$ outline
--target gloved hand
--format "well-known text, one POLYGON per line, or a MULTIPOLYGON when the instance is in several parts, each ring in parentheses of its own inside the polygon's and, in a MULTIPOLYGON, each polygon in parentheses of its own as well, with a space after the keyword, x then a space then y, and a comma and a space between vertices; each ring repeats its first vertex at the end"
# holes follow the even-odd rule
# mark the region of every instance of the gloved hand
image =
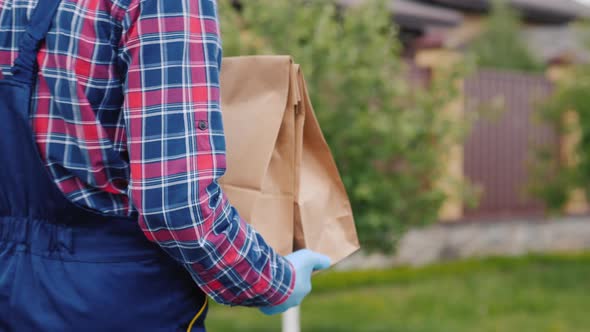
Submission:
POLYGON ((266 315, 272 315, 284 312, 292 307, 298 306, 309 292, 311 291, 311 278, 312 272, 329 268, 331 263, 330 258, 326 256, 307 249, 302 249, 284 257, 291 262, 295 270, 295 284, 293 292, 285 302, 277 306, 263 307, 259 309, 266 315))

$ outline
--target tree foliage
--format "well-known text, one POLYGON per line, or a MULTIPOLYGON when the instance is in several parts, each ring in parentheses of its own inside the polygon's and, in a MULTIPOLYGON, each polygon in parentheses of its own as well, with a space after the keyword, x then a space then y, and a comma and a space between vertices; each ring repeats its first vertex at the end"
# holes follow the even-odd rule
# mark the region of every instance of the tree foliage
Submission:
POLYGON ((544 68, 539 61, 535 59, 527 47, 521 36, 521 20, 518 13, 510 7, 505 0, 496 0, 492 2, 492 11, 486 22, 483 33, 474 41, 470 48, 475 56, 480 67, 536 72, 540 71, 544 68))

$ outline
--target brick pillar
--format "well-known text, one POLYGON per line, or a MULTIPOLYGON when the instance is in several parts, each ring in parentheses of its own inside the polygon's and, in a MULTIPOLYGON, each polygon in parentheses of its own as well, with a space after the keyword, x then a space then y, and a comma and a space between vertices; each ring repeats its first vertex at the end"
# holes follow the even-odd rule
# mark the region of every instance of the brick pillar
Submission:
MULTIPOLYGON (((444 170, 443 175, 436 185, 446 194, 447 198, 443 204, 439 212, 439 219, 443 222, 452 222, 460 220, 463 216, 464 210, 462 186, 464 175, 463 163, 464 159, 464 150, 463 145, 456 142, 449 136, 446 152, 444 151, 441 159, 444 170)), ((439 48, 434 49, 427 49, 418 51, 415 58, 418 66, 429 69, 436 80, 436 75, 446 75, 455 65, 461 61, 462 55, 455 51, 439 48)), ((456 97, 447 104, 441 106, 441 111, 452 120, 463 122, 464 114, 464 91, 463 86, 464 82, 462 79, 455 82, 457 91, 456 97)))

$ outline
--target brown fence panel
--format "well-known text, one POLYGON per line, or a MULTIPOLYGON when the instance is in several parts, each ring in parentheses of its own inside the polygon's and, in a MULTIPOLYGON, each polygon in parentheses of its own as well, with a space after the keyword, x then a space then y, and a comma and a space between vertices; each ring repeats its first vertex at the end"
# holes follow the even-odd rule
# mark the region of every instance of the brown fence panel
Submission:
POLYGON ((544 76, 520 73, 491 71, 483 70, 465 82, 466 113, 476 117, 465 145, 464 169, 466 177, 482 190, 478 208, 465 211, 465 217, 470 220, 505 219, 516 217, 530 217, 543 215, 544 207, 542 203, 530 197, 526 192, 530 182, 530 164, 534 151, 541 146, 558 149, 558 139, 555 133, 546 126, 541 125, 535 118, 535 111, 542 99, 551 93, 552 85, 544 76))

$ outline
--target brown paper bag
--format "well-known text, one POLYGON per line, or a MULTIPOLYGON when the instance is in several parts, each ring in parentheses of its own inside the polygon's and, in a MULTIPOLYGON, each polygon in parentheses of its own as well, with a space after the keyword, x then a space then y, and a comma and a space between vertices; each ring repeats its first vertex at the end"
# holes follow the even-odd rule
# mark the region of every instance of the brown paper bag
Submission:
POLYGON ((284 255, 303 247, 328 255, 336 263, 357 250, 359 245, 350 204, 331 153, 322 134, 310 102, 305 82, 298 66, 287 56, 249 56, 249 57, 224 58, 221 73, 222 106, 227 148, 227 173, 222 179, 221 184, 225 192, 242 217, 253 225, 271 246, 284 255))

